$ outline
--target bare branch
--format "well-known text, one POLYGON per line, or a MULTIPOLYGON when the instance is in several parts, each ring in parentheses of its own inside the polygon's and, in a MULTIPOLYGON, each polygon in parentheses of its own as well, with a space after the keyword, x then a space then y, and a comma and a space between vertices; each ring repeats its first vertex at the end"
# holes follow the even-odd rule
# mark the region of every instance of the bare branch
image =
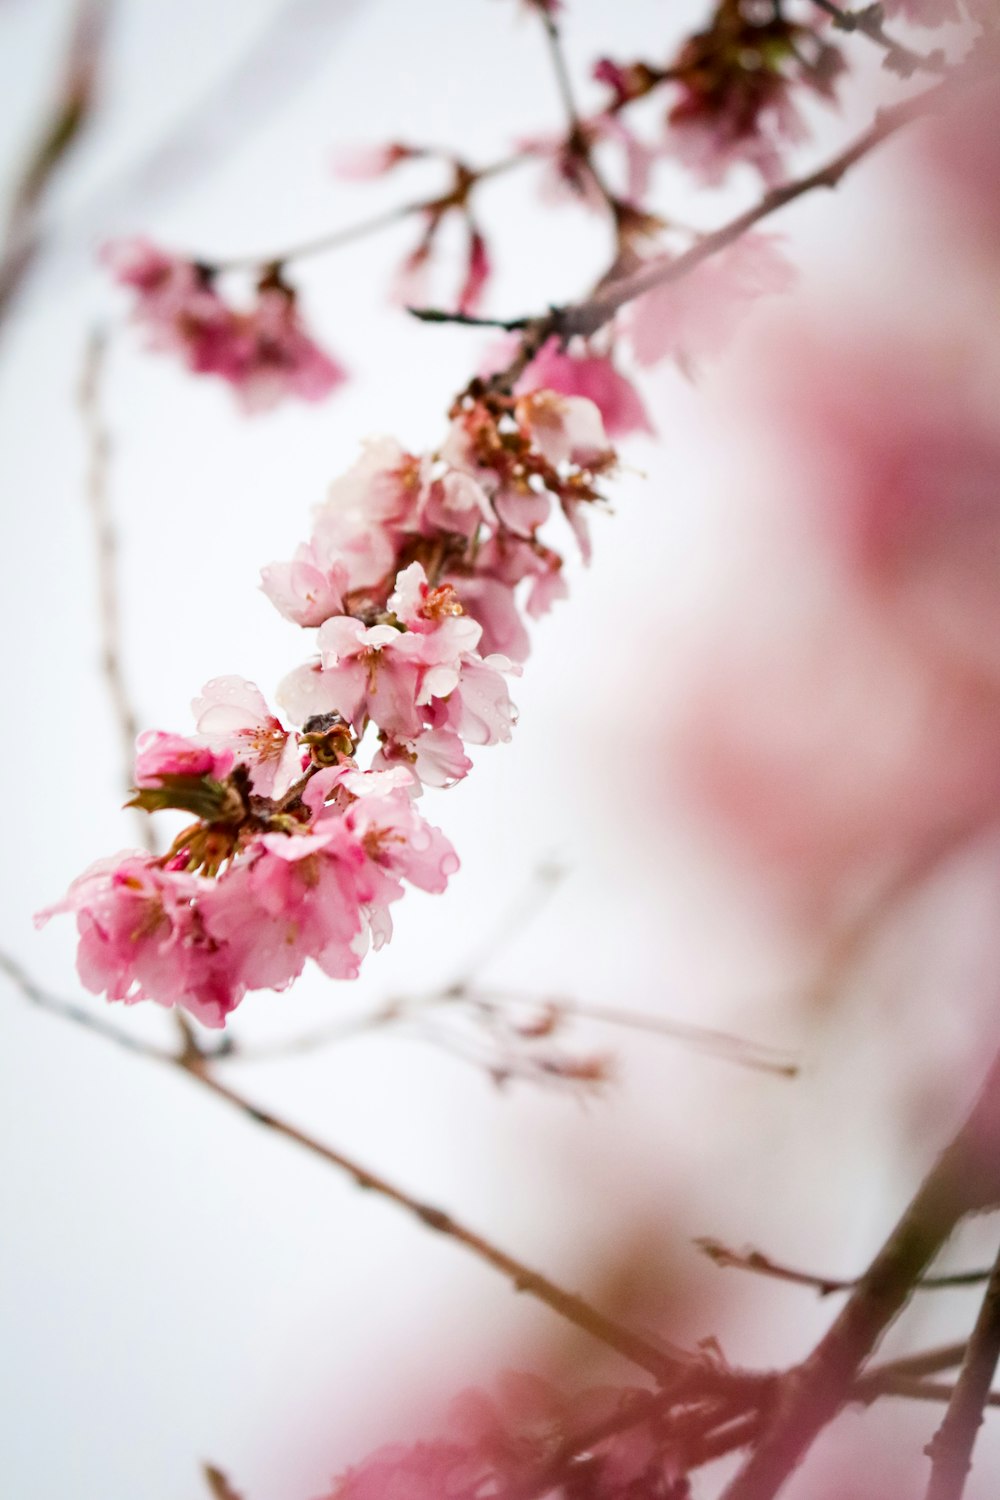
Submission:
POLYGON ((849 1399, 858 1371, 907 1300, 929 1264, 964 1216, 1000 1205, 1000 1057, 999 1053, 965 1122, 933 1166, 897 1224, 849 1296, 844 1308, 806 1361, 784 1377, 774 1415, 757 1447, 725 1492, 722 1500, 770 1500, 784 1484, 813 1440, 849 1399))
POLYGON ((38 212, 50 181, 85 127, 93 111, 98 69, 100 64, 111 0, 77 0, 67 47, 61 66, 61 75, 49 113, 25 163, 14 192, 0 256, 0 319, 6 315, 39 248, 38 212))
POLYGON ((991 1396, 990 1387, 1000 1354, 1000 1254, 998 1254, 944 1419, 926 1451, 932 1462, 932 1470, 927 1490, 927 1500, 960 1500, 971 1465, 972 1454, 977 1434, 983 1420, 984 1408, 998 1399, 991 1396))
MULTIPOLYGON (((96 564, 101 665, 120 741, 123 789, 131 786, 132 766, 138 729, 137 715, 125 679, 121 651, 121 626, 118 580, 118 539, 108 495, 110 440, 102 408, 102 389, 107 360, 108 340, 105 330, 94 329, 87 342, 79 391, 79 407, 88 447, 86 493, 94 539, 96 564)), ((150 853, 157 853, 151 821, 144 812, 135 812, 142 843, 150 853)))
MULTIPOLYGON (((216 273, 237 270, 257 271, 269 266, 282 266, 329 253, 378 233, 410 218, 430 213, 441 207, 442 199, 439 193, 422 198, 407 201, 368 218, 301 242, 263 253, 226 257, 205 256, 200 253, 193 258, 216 273)), ((467 169, 472 188, 484 181, 502 175, 519 166, 534 159, 532 153, 524 151, 511 154, 480 167, 467 169)), ((443 321, 445 316, 435 317, 431 314, 426 317, 426 321, 443 321)), ((462 315, 454 315, 461 321, 462 315)))
MULTIPOLYGON (((738 1269, 796 1285, 816 1290, 821 1297, 854 1289, 859 1283, 860 1278, 843 1279, 824 1277, 792 1268, 775 1261, 758 1250, 753 1248, 740 1252, 733 1251, 717 1240, 707 1237, 700 1237, 693 1243, 719 1267, 738 1269)), ((989 1268, 924 1277, 914 1284, 914 1291, 920 1291, 961 1288, 982 1283, 991 1276, 989 1268)))
POLYGON ((251 1099, 222 1081, 210 1068, 210 1059, 190 1045, 177 1053, 165 1054, 144 1044, 134 1043, 77 1006, 46 993, 13 959, 3 958, 3 969, 27 999, 62 1018, 76 1023, 148 1057, 178 1069, 253 1122, 271 1130, 345 1173, 359 1186, 397 1205, 426 1227, 466 1248, 475 1258, 497 1270, 516 1290, 536 1299, 582 1331, 665 1383, 687 1378, 727 1381, 705 1358, 662 1342, 654 1343, 601 1313, 578 1295, 567 1290, 504 1251, 445 1211, 420 1200, 399 1186, 285 1120, 257 1106, 251 1099))
POLYGON ((242 1500, 242 1498, 231 1485, 223 1472, 214 1466, 206 1463, 202 1467, 202 1472, 209 1489, 215 1500, 242 1500))

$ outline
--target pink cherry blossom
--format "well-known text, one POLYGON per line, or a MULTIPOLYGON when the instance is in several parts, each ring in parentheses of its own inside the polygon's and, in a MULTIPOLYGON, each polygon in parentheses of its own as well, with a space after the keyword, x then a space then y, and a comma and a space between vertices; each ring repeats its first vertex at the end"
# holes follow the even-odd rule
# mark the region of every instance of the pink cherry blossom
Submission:
POLYGON ((504 675, 519 675, 521 669, 502 655, 492 655, 485 658, 465 657, 455 688, 448 696, 433 704, 433 724, 439 728, 452 728, 466 743, 482 745, 509 742, 516 719, 516 711, 509 697, 504 675))
POLYGON ((218 879, 207 904, 210 929, 226 943, 234 969, 248 989, 283 989, 299 976, 309 958, 333 979, 352 979, 357 976, 367 943, 367 929, 363 919, 357 877, 364 863, 363 849, 345 831, 341 818, 332 816, 318 829, 297 834, 264 834, 240 863, 218 879))
POLYGON ((466 776, 472 767, 472 762, 465 753, 461 738, 452 729, 426 729, 415 737, 407 739, 387 734, 372 762, 373 768, 392 768, 401 765, 409 769, 412 777, 412 790, 418 794, 422 786, 443 788, 450 787, 466 776))
POLYGON ((345 594, 349 578, 348 566, 322 538, 312 537, 309 542, 301 544, 290 562, 269 564, 261 572, 261 587, 280 613, 293 622, 305 628, 318 626, 331 616, 343 612, 345 594))
POLYGON ((610 437, 620 437, 635 432, 653 433, 653 428, 640 395, 633 384, 617 369, 609 356, 560 349, 557 339, 548 341, 525 371, 517 386, 518 394, 546 388, 567 396, 586 398, 599 409, 605 433, 610 437))
POLYGON ((665 282, 637 299, 624 318, 624 331, 639 365, 649 366, 669 357, 695 361, 720 354, 751 307, 763 295, 787 291, 795 282, 795 271, 779 251, 774 236, 747 233, 727 249, 705 261, 676 282, 665 282))
POLYGON ((76 967, 86 989, 129 1004, 142 1000, 184 1007, 209 1027, 222 1026, 228 1013, 238 1004, 245 989, 234 972, 227 952, 207 931, 200 902, 214 887, 212 881, 163 867, 146 854, 129 852, 97 863, 75 880, 62 902, 38 915, 39 925, 58 912, 74 912, 80 936, 76 967))
POLYGON ((230 360, 223 359, 217 371, 234 387, 244 411, 254 413, 269 410, 291 395, 309 402, 322 401, 347 378, 345 369, 310 337, 303 326, 295 297, 283 285, 260 289, 256 306, 247 314, 235 314, 230 360))
POLYGON ((322 400, 346 378, 343 368, 310 338, 302 323, 295 294, 276 278, 262 282, 248 311, 232 307, 221 297, 212 270, 160 249, 144 239, 113 242, 103 250, 103 258, 117 281, 137 294, 132 318, 149 333, 150 347, 178 355, 191 372, 219 376, 233 388, 244 411, 266 411, 290 395, 308 401, 322 400))
POLYGON ((198 734, 215 750, 235 758, 249 769, 253 790, 262 796, 281 797, 301 773, 300 754, 295 735, 284 728, 270 712, 263 696, 254 684, 236 676, 225 676, 209 681, 192 704, 198 734))
POLYGON ((183 737, 161 731, 149 730, 139 735, 136 742, 136 755, 134 769, 134 785, 141 788, 158 786, 164 776, 207 776, 221 781, 233 767, 234 755, 230 749, 224 748, 217 754, 208 746, 183 737))

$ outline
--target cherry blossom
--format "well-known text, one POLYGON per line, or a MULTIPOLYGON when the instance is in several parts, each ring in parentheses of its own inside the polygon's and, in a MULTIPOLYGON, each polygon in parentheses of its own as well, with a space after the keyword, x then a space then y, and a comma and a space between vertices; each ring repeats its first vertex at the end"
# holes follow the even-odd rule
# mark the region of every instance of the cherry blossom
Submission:
POLYGON ((688 362, 719 356, 754 303, 763 295, 786 292, 795 282, 795 271, 778 248, 775 237, 750 232, 727 249, 708 259, 679 281, 665 282, 637 299, 623 319, 623 331, 640 366, 650 366, 670 357, 688 362))
POLYGON ((138 788, 159 786, 165 777, 210 777, 219 781, 231 771, 234 758, 232 750, 224 748, 217 754, 205 744, 161 731, 146 731, 137 737, 134 773, 135 784, 138 788))
POLYGON ((290 395, 308 401, 321 401, 346 378, 344 369, 309 337, 302 323, 295 294, 275 270, 267 272, 258 283, 255 303, 245 311, 230 306, 220 295, 214 270, 163 250, 142 238, 110 243, 102 255, 116 281, 137 294, 132 317, 148 333, 150 348, 178 355, 191 372, 218 376, 232 387, 243 410, 249 414, 270 409, 290 395))
POLYGON ((301 772, 301 755, 294 736, 270 712, 263 696, 254 684, 235 676, 215 678, 205 685, 200 696, 192 702, 198 733, 214 749, 247 766, 253 790, 260 795, 281 798, 301 772))
POLYGON ((182 1005, 207 1026, 220 1027, 245 992, 225 953, 206 928, 200 899, 214 888, 211 881, 163 866, 144 853, 129 852, 94 865, 73 883, 63 901, 39 914, 39 925, 56 913, 71 912, 76 916, 79 938, 77 964, 80 980, 88 990, 128 1004, 150 999, 166 1006, 182 1005))
POLYGON ((607 437, 622 437, 635 432, 653 433, 653 427, 641 397, 635 387, 615 365, 610 356, 589 352, 586 347, 561 350, 557 339, 550 339, 526 369, 516 387, 519 394, 547 388, 566 396, 586 398, 598 408, 607 437))

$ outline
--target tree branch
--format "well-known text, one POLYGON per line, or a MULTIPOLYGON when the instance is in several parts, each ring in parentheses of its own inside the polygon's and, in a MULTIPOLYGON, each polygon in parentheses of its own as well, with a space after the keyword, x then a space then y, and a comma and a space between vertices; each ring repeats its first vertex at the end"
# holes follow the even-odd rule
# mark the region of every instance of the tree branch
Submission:
MULTIPOLYGON (((368 237, 412 217, 431 212, 441 205, 441 194, 434 194, 427 197, 404 202, 371 217, 272 252, 225 257, 206 257, 199 254, 194 259, 216 273, 238 270, 257 271, 267 267, 280 266, 326 254, 368 237)), ((473 185, 506 173, 516 167, 534 159, 531 152, 517 152, 475 169, 469 169, 473 185)))
POLYGON ((62 74, 49 113, 23 167, 14 191, 0 254, 0 320, 8 312, 39 249, 38 212, 51 179, 89 121, 92 113, 111 0, 77 0, 72 20, 69 42, 61 66, 62 74))
POLYGON ((998 1254, 955 1387, 942 1423, 925 1451, 932 1460, 932 1470, 927 1490, 927 1500, 960 1500, 971 1465, 972 1453, 986 1405, 995 1403, 1000 1397, 991 1397, 990 1387, 1000 1354, 1000 1254, 998 1254))
POLYGON ((21 993, 36 1005, 155 1060, 178 1069, 250 1120, 291 1141, 345 1174, 359 1186, 395 1204, 426 1227, 466 1248, 474 1257, 500 1273, 517 1290, 541 1302, 570 1323, 666 1384, 686 1377, 737 1384, 741 1378, 734 1373, 730 1381, 705 1358, 676 1347, 650 1341, 601 1313, 578 1295, 568 1291, 498 1247, 448 1213, 418 1199, 399 1186, 285 1120, 257 1106, 250 1098, 222 1081, 210 1067, 211 1059, 192 1046, 167 1055, 143 1043, 135 1043, 77 1006, 52 995, 34 981, 15 960, 0 954, 0 965, 21 993))
POLYGON ((1000 1204, 1000 1057, 999 1053, 965 1122, 933 1166, 902 1217, 850 1295, 842 1311, 806 1361, 784 1377, 774 1416, 755 1451, 724 1493, 723 1500, 771 1500, 791 1474, 820 1430, 834 1417, 848 1400, 858 1371, 907 1300, 928 1265, 964 1217, 1000 1204))
MULTIPOLYGON (((548 339, 555 336, 565 343, 576 336, 590 338, 622 308, 651 290, 681 280, 706 261, 730 247, 757 224, 816 189, 836 189, 846 173, 910 123, 929 116, 953 98, 960 80, 982 78, 982 68, 955 69, 948 78, 912 98, 878 112, 873 124, 851 144, 823 166, 780 187, 770 190, 754 205, 712 233, 707 233, 682 254, 647 261, 636 271, 600 284, 598 290, 576 303, 550 309, 547 313, 506 320, 507 326, 523 329, 521 348, 507 367, 489 378, 491 389, 509 390, 548 339)), ((456 320, 434 309, 429 321, 444 322, 456 320)))
MULTIPOLYGON (((716 1240, 706 1236, 695 1240, 694 1244, 720 1268, 733 1268, 816 1290, 821 1297, 854 1289, 859 1283, 859 1278, 844 1279, 825 1277, 792 1268, 775 1261, 755 1248, 737 1253, 716 1240)), ((922 1277, 914 1286, 915 1291, 961 1288, 982 1283, 991 1276, 989 1268, 970 1271, 922 1277)))
POLYGON ((869 4, 858 10, 846 10, 829 0, 811 0, 815 5, 833 19, 836 28, 846 33, 859 33, 873 42, 885 52, 884 67, 905 79, 920 71, 940 75, 947 73, 947 63, 941 48, 927 54, 914 51, 889 34, 883 24, 882 4, 869 4))

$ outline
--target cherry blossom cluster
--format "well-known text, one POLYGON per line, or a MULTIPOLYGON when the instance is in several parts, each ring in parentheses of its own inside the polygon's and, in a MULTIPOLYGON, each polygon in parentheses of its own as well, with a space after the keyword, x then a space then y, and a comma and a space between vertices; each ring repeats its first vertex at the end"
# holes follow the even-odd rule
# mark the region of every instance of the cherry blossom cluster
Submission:
POLYGON ((510 1373, 499 1379, 496 1399, 479 1390, 466 1391, 452 1403, 448 1435, 436 1440, 385 1446, 339 1477, 325 1500, 385 1500, 389 1495, 412 1500, 484 1500, 491 1496, 543 1493, 574 1500, 681 1500, 689 1493, 664 1417, 649 1413, 648 1393, 633 1388, 590 1388, 569 1396, 538 1376, 510 1373))
POLYGON ((232 388, 246 413, 268 410, 289 396, 309 401, 323 400, 346 378, 344 368, 309 337, 301 321, 295 292, 276 267, 267 268, 257 282, 255 303, 247 309, 236 308, 223 299, 218 287, 218 278, 211 268, 161 249, 143 238, 111 242, 102 255, 117 282, 135 293, 134 320, 147 332, 150 348, 177 355, 191 373, 219 376, 232 388))
POLYGON ((448 841, 416 811, 422 785, 451 786, 472 768, 465 747, 509 740, 515 717, 506 682, 529 650, 523 612, 536 618, 564 591, 561 556, 538 535, 554 508, 562 510, 587 554, 586 510, 601 501, 597 482, 616 462, 594 403, 544 390, 511 397, 478 380, 456 403, 445 441, 436 453, 417 458, 390 439, 374 440, 317 511, 313 534, 290 561, 265 568, 262 586, 284 616, 315 633, 316 656, 288 674, 277 695, 294 729, 273 715, 255 685, 231 676, 212 681, 194 703, 195 736, 148 732, 137 741, 134 806, 150 812, 173 808, 194 816, 162 857, 132 851, 91 867, 50 912, 74 912, 80 936, 78 968, 85 986, 112 999, 184 1006, 207 1025, 219 1026, 249 990, 286 988, 312 959, 331 978, 354 978, 368 945, 381 946, 391 935, 390 905, 403 894, 404 881, 430 892, 442 892, 459 862, 448 841), (376 749, 369 769, 361 769, 357 752, 368 731, 376 749))
POLYGON ((449 842, 416 812, 408 775, 398 770, 358 770, 350 736, 340 727, 295 734, 282 727, 252 684, 233 677, 211 681, 194 705, 199 733, 191 739, 155 731, 139 736, 133 804, 150 812, 171 807, 194 815, 196 820, 177 835, 164 858, 133 850, 95 864, 75 881, 63 901, 39 917, 43 921, 56 912, 75 912, 79 931, 78 970, 86 988, 129 1003, 145 999, 184 1007, 208 1026, 219 1027, 249 989, 287 987, 311 958, 331 978, 354 978, 370 941, 379 947, 392 933, 389 906, 403 894, 403 881, 440 893, 459 863, 449 842))

